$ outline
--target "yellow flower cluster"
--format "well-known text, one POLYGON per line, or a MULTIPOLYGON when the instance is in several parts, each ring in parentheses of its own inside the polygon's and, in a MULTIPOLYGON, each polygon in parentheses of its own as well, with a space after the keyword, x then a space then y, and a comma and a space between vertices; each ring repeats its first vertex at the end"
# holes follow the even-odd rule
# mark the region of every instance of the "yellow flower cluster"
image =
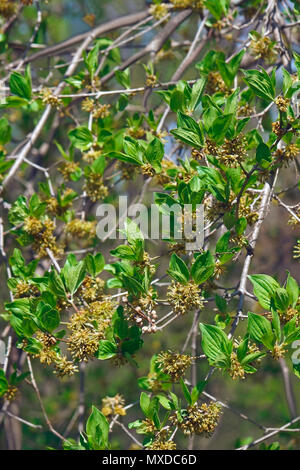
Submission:
POLYGON ((230 358, 231 364, 230 362, 229 374, 232 378, 233 380, 240 379, 238 378, 244 379, 245 377, 245 371, 244 369, 238 360, 237 355, 235 352, 232 352, 230 358))
POLYGON ((253 38, 250 44, 250 48, 252 52, 256 57, 256 58, 260 58, 269 62, 269 63, 273 62, 276 58, 276 49, 275 45, 271 40, 269 37, 265 36, 266 37, 257 38, 253 38))
POLYGON ((67 181, 69 181, 72 174, 73 174, 79 169, 79 165, 76 163, 72 161, 66 161, 68 162, 64 162, 58 169, 63 176, 63 178, 67 181))
POLYGON ((39 295, 39 289, 34 285, 28 282, 24 281, 19 281, 14 290, 14 294, 15 298, 34 297, 39 295))
POLYGON ((111 321, 111 319, 115 309, 115 305, 109 300, 91 302, 86 308, 80 310, 71 316, 68 326, 72 333, 71 334, 68 341, 68 349, 71 353, 73 359, 87 362, 90 358, 91 360, 99 347, 99 341, 105 337, 105 332, 111 321))
POLYGON ((85 302, 89 303, 98 300, 102 300, 104 292, 104 284, 105 284, 103 280, 99 278, 95 279, 89 276, 86 276, 78 290, 76 294, 77 297, 85 302))
POLYGON ((287 98, 282 97, 284 96, 278 96, 275 101, 277 108, 282 112, 286 112, 288 107, 290 103, 290 100, 287 98))
POLYGON ((287 351, 285 348, 285 344, 284 343, 280 345, 276 344, 273 349, 272 353, 272 357, 276 360, 280 360, 279 359, 284 357, 287 351))
POLYGON ((86 239, 90 240, 94 238, 96 235, 96 221, 88 221, 76 218, 68 222, 65 227, 65 232, 70 235, 74 237, 78 237, 80 239, 86 239))
POLYGON ((49 105, 54 108, 56 109, 60 109, 62 102, 60 98, 53 94, 51 90, 47 88, 43 88, 40 92, 40 96, 42 100, 43 103, 49 105))
POLYGON ((168 11, 168 7, 167 4, 163 3, 159 4, 152 4, 149 9, 149 12, 155 19, 159 20, 163 18, 167 15, 168 11))
POLYGON ((180 9, 192 8, 197 10, 201 10, 203 8, 204 4, 203 0, 170 0, 174 7, 180 9))
POLYGON ((126 415, 126 411, 124 408, 125 401, 123 397, 119 394, 116 395, 112 397, 110 397, 106 396, 106 397, 102 399, 102 406, 101 410, 104 415, 108 418, 112 418, 114 416, 121 415, 119 416, 124 416, 126 415))
POLYGON ((167 298, 170 304, 173 309, 175 314, 179 313, 179 314, 183 315, 195 309, 202 309, 204 305, 203 298, 201 297, 198 285, 191 281, 184 285, 174 281, 173 280, 171 284, 168 288, 167 294, 167 298))
POLYGON ((215 71, 210 71, 207 78, 206 88, 206 92, 210 95, 212 95, 218 92, 220 93, 224 93, 226 96, 230 94, 231 91, 227 86, 224 81, 219 72, 215 71))
POLYGON ((177 353, 174 353, 170 351, 164 351, 159 354, 156 360, 156 363, 159 369, 165 374, 169 375, 173 382, 178 382, 182 378, 186 371, 191 365, 192 360, 191 356, 177 353))
POLYGON ((16 11, 17 6, 15 2, 7 0, 0 0, 0 15, 4 16, 7 19, 14 15, 14 14, 16 11))
POLYGON ((38 257, 41 258, 49 255, 48 254, 47 249, 50 250, 55 257, 60 257, 62 253, 62 247, 59 246, 53 233, 55 229, 55 225, 53 221, 46 217, 42 221, 32 216, 27 216, 29 217, 25 218, 23 228, 25 232, 31 235, 34 239, 34 249, 37 253, 38 257))
POLYGON ((110 111, 109 111, 111 106, 108 104, 100 104, 89 98, 87 98, 83 101, 82 105, 82 109, 92 114, 92 115, 95 119, 108 117, 110 115, 110 111))
POLYGON ((108 188, 104 185, 102 176, 98 174, 94 173, 90 173, 87 178, 84 186, 84 190, 85 190, 88 197, 94 202, 98 201, 97 200, 105 198, 108 194, 108 188))
POLYGON ((215 430, 218 424, 221 413, 221 406, 217 403, 211 402, 208 404, 204 403, 201 405, 195 404, 188 407, 182 419, 178 419, 178 415, 173 415, 170 419, 173 425, 175 425, 179 427, 185 435, 189 435, 193 434, 200 435, 204 434, 206 437, 210 437, 215 430))
POLYGON ((247 149, 246 151, 247 142, 245 137, 241 134, 233 139, 225 139, 224 143, 220 146, 217 146, 214 142, 209 139, 206 139, 204 150, 205 155, 211 155, 216 156, 221 163, 227 166, 233 167, 237 167, 239 163, 242 163, 245 159, 247 155, 247 149))

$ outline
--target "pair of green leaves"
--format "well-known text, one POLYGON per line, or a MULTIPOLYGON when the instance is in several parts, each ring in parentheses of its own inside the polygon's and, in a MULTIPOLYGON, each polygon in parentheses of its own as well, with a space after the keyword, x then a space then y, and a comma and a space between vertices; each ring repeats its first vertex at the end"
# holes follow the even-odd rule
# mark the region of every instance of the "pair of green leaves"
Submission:
MULTIPOLYGON (((244 49, 228 60, 225 55, 222 51, 217 51, 213 50, 209 51, 201 61, 196 66, 200 73, 206 76, 212 71, 216 71, 218 70, 227 87, 230 88, 238 72, 240 64, 245 53, 244 49)), ((215 4, 217 2, 211 2, 215 4)))
POLYGON ((105 264, 105 260, 103 255, 100 253, 95 254, 97 255, 88 254, 85 258, 85 264, 87 272, 94 278, 95 278, 101 273, 104 268, 105 264))
POLYGON ((281 332, 279 316, 276 311, 273 311, 273 317, 272 322, 263 316, 250 312, 248 314, 248 332, 251 338, 255 341, 263 344, 268 349, 272 351, 276 343, 278 344, 283 343, 287 345, 295 341, 300 339, 300 327, 297 327, 296 318, 294 318, 285 324, 281 332))
POLYGON ((270 77, 265 70, 261 68, 261 70, 247 70, 243 72, 245 76, 244 80, 255 95, 261 98, 267 102, 271 102, 275 99, 276 93, 275 86, 276 88, 276 83, 275 68, 272 72, 270 77))
POLYGON ((181 284, 185 284, 189 282, 191 277, 196 284, 201 284, 211 277, 214 273, 215 263, 214 258, 210 252, 211 251, 205 251, 207 252, 195 254, 196 258, 192 266, 190 272, 184 261, 177 255, 174 252, 171 257, 168 271, 167 271, 169 275, 181 284))
POLYGON ((85 276, 86 270, 85 262, 82 260, 78 262, 75 255, 71 254, 67 258, 65 264, 60 273, 53 269, 52 270, 49 275, 49 286, 52 292, 56 295, 62 297, 66 297, 68 292, 72 297, 76 292, 83 281, 85 276))
POLYGON ((227 15, 229 6, 230 4, 230 0, 205 0, 204 3, 205 7, 209 10, 216 20, 220 20, 224 15, 227 15))
POLYGON ((253 286, 253 290, 260 304, 265 309, 269 311, 272 307, 283 313, 289 306, 295 307, 297 303, 299 295, 299 287, 297 282, 289 273, 286 282, 286 287, 282 288, 278 282, 271 276, 264 274, 256 274, 248 276, 253 286))
MULTIPOLYGON (((233 350, 233 341, 229 339, 222 329, 213 325, 207 325, 200 323, 199 325, 202 335, 202 348, 209 361, 210 365, 226 370, 226 369, 230 368, 231 362, 231 354, 233 350)), ((263 352, 258 351, 253 353, 249 352, 248 347, 249 336, 247 334, 236 349, 237 358, 246 373, 253 373, 257 370, 250 364, 254 361, 265 355, 263 352)))
POLYGON ((201 123, 199 124, 191 117, 182 113, 180 110, 177 115, 177 129, 172 129, 171 134, 175 136, 176 139, 181 141, 190 146, 197 148, 202 148, 204 144, 204 136, 203 129, 201 123))
POLYGON ((37 260, 33 260, 26 265, 24 259, 20 250, 16 248, 15 248, 11 257, 10 255, 9 262, 13 275, 20 279, 27 280, 31 279, 34 275, 38 262, 37 260))
POLYGON ((173 112, 180 112, 189 114, 196 110, 200 104, 202 95, 206 82, 206 77, 202 77, 194 83, 192 88, 186 81, 180 80, 176 86, 172 90, 168 90, 158 91, 157 94, 161 95, 170 107, 173 112))
POLYGON ((39 219, 45 212, 47 204, 46 202, 41 202, 37 194, 34 194, 30 199, 28 203, 25 196, 19 196, 12 206, 9 211, 9 220, 11 223, 16 225, 22 223, 26 217, 31 216, 39 219))
POLYGON ((150 142, 146 142, 141 140, 137 140, 131 137, 126 136, 123 143, 124 147, 124 152, 111 152, 106 155, 111 158, 115 158, 121 161, 135 165, 141 166, 146 163, 149 163, 154 169, 157 174, 161 171, 161 162, 164 156, 164 147, 160 140, 155 136, 150 142))
POLYGON ((185 398, 187 402, 190 406, 194 405, 197 402, 207 383, 207 381, 202 381, 198 382, 196 386, 192 388, 191 393, 190 391, 182 378, 180 380, 182 390, 185 398))

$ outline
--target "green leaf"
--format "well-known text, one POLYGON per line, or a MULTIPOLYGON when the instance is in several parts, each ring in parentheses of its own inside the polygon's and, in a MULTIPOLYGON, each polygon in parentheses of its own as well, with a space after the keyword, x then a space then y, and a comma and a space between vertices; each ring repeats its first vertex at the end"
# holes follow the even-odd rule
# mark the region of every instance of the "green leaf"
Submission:
POLYGON ((153 166, 156 171, 159 171, 161 167, 161 162, 163 158, 164 154, 164 147, 160 140, 158 138, 154 137, 148 145, 146 149, 146 151, 145 156, 148 162, 153 166))
POLYGON ((220 54, 217 58, 217 64, 221 75, 227 87, 231 87, 235 77, 236 77, 241 61, 246 51, 245 49, 242 49, 239 53, 234 56, 229 62, 226 61, 224 56, 220 54))
POLYGON ((268 102, 271 102, 275 97, 275 87, 273 81, 262 68, 261 71, 257 70, 247 70, 243 72, 245 76, 244 80, 252 91, 256 94, 255 95, 263 99, 268 102))
POLYGON ((94 171, 93 172, 102 176, 106 166, 106 161, 104 157, 102 156, 98 157, 93 163, 90 168, 94 171))
POLYGON ((173 112, 182 111, 184 106, 185 98, 184 100, 184 95, 182 91, 176 89, 172 91, 170 102, 170 107, 173 112))
POLYGON ((53 269, 52 270, 49 275, 49 283, 50 287, 53 292, 54 293, 59 296, 64 297, 66 296, 66 292, 64 284, 59 274, 53 269))
POLYGON ((261 163, 265 161, 270 162, 272 161, 272 157, 270 149, 265 143, 260 143, 257 148, 256 153, 256 161, 259 163, 261 163))
POLYGON ((7 119, 3 117, 3 118, 0 119, 0 144, 3 145, 7 144, 11 139, 11 127, 7 119))
POLYGON ((60 322, 60 316, 58 311, 54 309, 49 309, 46 305, 39 316, 39 320, 40 322, 42 327, 49 332, 51 332, 59 326, 60 322))
POLYGON ((144 244, 144 238, 142 233, 137 224, 129 218, 128 217, 125 221, 124 226, 125 227, 124 231, 129 244, 135 247, 137 247, 137 245, 144 244))
POLYGON ((217 294, 216 293, 215 298, 216 305, 219 310, 222 314, 225 314, 227 311, 227 304, 226 299, 222 297, 217 294))
POLYGON ((169 400, 166 396, 162 395, 157 395, 159 402, 165 409, 170 410, 174 409, 174 407, 173 402, 169 400))
POLYGON ((93 136, 91 132, 88 128, 83 126, 79 126, 68 133, 68 135, 73 145, 77 148, 81 150, 86 150, 90 148, 93 142, 93 136))
POLYGON ((300 326, 297 327, 296 318, 297 317, 293 317, 288 323, 287 322, 283 329, 284 339, 285 344, 289 344, 300 339, 300 326))
POLYGON ((147 393, 143 392, 142 392, 140 396, 140 407, 142 411, 146 417, 150 418, 152 413, 151 414, 150 405, 151 401, 149 396, 147 393))
POLYGON ((63 277, 66 288, 71 295, 75 293, 83 281, 85 276, 85 264, 82 259, 78 264, 76 258, 74 260, 76 264, 71 263, 71 255, 69 255, 65 264, 64 268, 62 269, 61 274, 63 277))
POLYGON ((122 86, 126 89, 130 89, 130 69, 128 68, 122 71, 120 70, 116 70, 115 73, 116 79, 120 84, 122 86))
POLYGON ((115 159, 128 163, 135 165, 142 165, 143 163, 139 155, 134 156, 125 154, 125 153, 113 151, 106 154, 104 155, 107 157, 115 159))
POLYGON ((199 134, 190 129, 179 128, 181 129, 177 129, 171 130, 171 134, 175 136, 176 139, 181 141, 188 145, 192 146, 193 147, 199 148, 203 147, 203 141, 199 136, 199 134))
POLYGON ((88 254, 85 259, 85 263, 87 271, 95 278, 97 275, 101 273, 105 265, 105 260, 102 254, 100 253, 99 253, 95 255, 89 254, 88 254))
POLYGON ((238 219, 235 224, 235 229, 238 236, 241 236, 245 231, 247 227, 247 219, 244 217, 242 217, 238 219))
POLYGON ((215 251, 216 249, 216 254, 220 254, 228 251, 229 250, 228 248, 229 240, 231 236, 231 232, 229 231, 227 231, 217 240, 215 251))
POLYGON ((274 300, 274 304, 276 308, 279 312, 285 312, 287 309, 289 305, 290 300, 287 292, 285 289, 280 287, 276 289, 274 294, 273 297, 274 300))
POLYGON ((96 72, 98 64, 99 47, 100 45, 98 42, 90 51, 87 55, 84 50, 83 54, 84 62, 92 80, 93 80, 94 74, 96 72))
POLYGON ((27 73, 26 71, 25 76, 23 76, 18 72, 14 72, 10 75, 9 84, 10 89, 13 94, 16 95, 21 98, 28 100, 32 99, 31 98, 32 91, 31 86, 31 80, 30 75, 29 68, 27 68, 27 73))
POLYGON ((115 356, 117 352, 117 347, 115 343, 111 341, 105 340, 101 340, 99 345, 99 349, 97 355, 98 359, 103 360, 109 359, 115 356))
POLYGON ((279 283, 275 279, 268 275, 262 274, 257 274, 253 275, 249 275, 248 277, 253 285, 253 290, 260 304, 264 309, 269 310, 270 308, 270 302, 271 298, 275 292, 276 289, 280 287, 279 283))
POLYGON ((204 143, 204 137, 202 129, 198 123, 190 116, 186 115, 179 111, 177 115, 177 124, 178 128, 171 131, 175 138, 180 140, 189 145, 199 148, 203 147, 204 143))
POLYGON ((296 376, 300 379, 300 362, 296 364, 293 364, 293 371, 296 376))
POLYGON ((281 334, 280 319, 278 313, 274 310, 272 308, 272 328, 275 334, 276 338, 276 339, 279 343, 281 340, 281 334))
POLYGON ((232 343, 227 337, 223 330, 216 326, 212 325, 207 325, 200 323, 199 326, 202 333, 202 347, 205 354, 209 360, 211 364, 216 364, 222 357, 225 362, 224 363, 225 366, 226 358, 230 356, 232 349, 232 343))
POLYGON ((4 395, 8 388, 8 382, 5 376, 4 370, 0 369, 0 397, 4 395))
POLYGON ((88 440, 90 444, 94 450, 102 450, 108 448, 108 443, 109 425, 107 420, 103 414, 96 407, 92 406, 92 412, 89 417, 86 424, 86 432, 88 440))
POLYGON ((239 362, 243 362, 242 361, 245 357, 247 353, 248 349, 248 341, 249 337, 247 334, 243 340, 239 345, 237 349, 237 357, 239 362))
POLYGON ((135 253, 135 252, 131 246, 125 245, 119 245, 117 248, 110 251, 110 254, 115 257, 118 257, 122 259, 126 259, 133 260, 136 258, 135 253))
POLYGON ((228 0, 205 0, 204 3, 205 6, 216 19, 219 20, 227 13, 229 4, 231 2, 228 0))
POLYGON ((199 397, 203 391, 207 383, 207 381, 205 380, 197 383, 197 384, 192 390, 191 396, 192 400, 192 404, 196 403, 199 397))
POLYGON ((22 317, 31 313, 30 301, 29 298, 23 298, 25 299, 20 298, 22 299, 16 299, 12 302, 8 303, 5 303, 5 309, 16 315, 20 317, 22 317))
POLYGON ((210 252, 211 251, 207 251, 197 256, 197 257, 191 268, 191 275, 194 280, 196 284, 201 284, 211 277, 213 274, 215 265, 214 258, 210 252))
POLYGON ((275 338, 274 334, 272 330, 271 322, 261 315, 256 314, 249 311, 248 316, 248 328, 247 330, 251 338, 255 341, 260 342, 265 345, 268 349, 272 349, 274 342, 275 338))
POLYGON ((289 273, 288 276, 286 284, 286 290, 288 294, 289 298, 289 300, 292 306, 295 307, 298 301, 299 293, 299 287, 297 282, 289 273))
POLYGON ((179 407, 179 401, 176 395, 174 395, 176 394, 170 391, 169 393, 171 397, 173 404, 176 410, 177 409, 178 411, 179 407))
POLYGON ((114 321, 113 328, 114 336, 122 340, 126 339, 128 336, 128 332, 129 328, 128 327, 128 322, 122 317, 124 316, 120 316, 114 321))
POLYGON ((181 377, 180 381, 183 393, 186 400, 189 405, 192 405, 192 398, 190 393, 187 387, 182 378, 181 377))
POLYGON ((192 90, 191 101, 190 99, 189 107, 192 111, 196 109, 199 105, 201 103, 201 99, 204 88, 206 83, 206 77, 202 77, 193 84, 192 90))
POLYGON ((225 114, 220 116, 219 116, 213 121, 210 133, 212 138, 218 143, 222 143, 229 127, 230 127, 232 120, 233 114, 225 114))
MULTIPOLYGON (((243 366, 255 361, 265 356, 266 355, 264 352, 256 351, 258 352, 251 353, 247 355, 240 361, 243 366)), ((252 371, 255 372, 255 371, 256 370, 252 371)), ((250 372, 249 370, 248 374, 250 372)), ((245 369, 246 371, 246 368, 245 369)))
POLYGON ((13 224, 18 224, 23 222, 25 218, 29 215, 29 210, 27 206, 27 201, 25 197, 23 196, 19 196, 13 204, 10 210, 9 211, 9 221, 13 224))
POLYGON ((170 260, 169 269, 167 272, 169 275, 179 282, 185 284, 188 282, 189 278, 189 272, 188 268, 183 260, 178 256, 174 253, 173 253, 170 260))
POLYGON ((20 108, 28 105, 28 101, 25 99, 18 96, 7 96, 7 97, 0 101, 0 109, 7 108, 20 108))

